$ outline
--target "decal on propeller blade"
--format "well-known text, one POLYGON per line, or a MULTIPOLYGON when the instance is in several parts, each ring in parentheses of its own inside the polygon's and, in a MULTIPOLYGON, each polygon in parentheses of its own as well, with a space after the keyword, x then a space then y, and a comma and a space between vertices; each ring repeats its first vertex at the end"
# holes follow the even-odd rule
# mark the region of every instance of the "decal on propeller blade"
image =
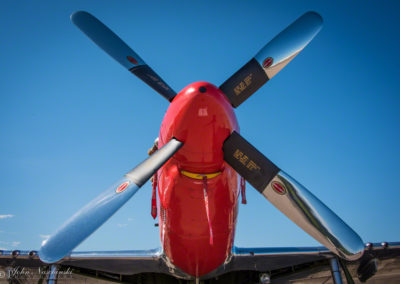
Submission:
POLYGON ((131 181, 127 181, 123 183, 118 186, 116 190, 116 193, 120 193, 122 192, 129 186, 130 182, 131 181))
POLYGON ((271 57, 266 58, 263 62, 263 68, 267 68, 271 66, 273 62, 273 58, 271 57))
POLYGON ((274 181, 271 185, 274 191, 279 194, 281 195, 285 195, 287 191, 286 190, 285 186, 279 182, 274 181))
POLYGON ((251 171, 256 170, 256 171, 260 169, 260 165, 259 167, 257 164, 241 151, 238 149, 237 148, 233 155, 233 157, 239 161, 239 162, 249 170, 251 171))
POLYGON ((240 95, 245 89, 251 85, 252 81, 253 74, 251 73, 246 77, 245 77, 243 81, 242 81, 235 87, 234 88, 235 95, 240 95))
POLYGON ((127 56, 128 61, 129 61, 134 64, 137 65, 138 65, 138 63, 136 59, 131 56, 127 56))

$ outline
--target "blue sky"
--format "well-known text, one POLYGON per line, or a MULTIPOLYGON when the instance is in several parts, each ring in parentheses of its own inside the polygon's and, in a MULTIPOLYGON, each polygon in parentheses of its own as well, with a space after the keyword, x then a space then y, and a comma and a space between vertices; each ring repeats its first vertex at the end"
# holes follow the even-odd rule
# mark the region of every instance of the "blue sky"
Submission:
MULTIPOLYGON (((3 0, 0 5, 0 99, 0 249, 38 249, 43 238, 53 232, 69 217, 143 159, 157 134, 168 102, 110 58, 85 37, 69 20, 69 15, 76 10, 85 10, 95 15, 126 41, 177 92, 194 81, 208 81, 218 86, 255 55, 269 40, 306 11, 314 10, 324 17, 324 26, 320 33, 300 55, 236 111, 243 136, 279 166, 309 189, 357 231, 365 242, 400 241, 399 210, 400 186, 398 161, 400 157, 400 122, 399 45, 400 24, 398 16, 400 1, 96 1, 29 1, 3 0)), ((147 183, 141 191, 102 227, 76 249, 83 250, 145 249, 159 246, 159 233, 150 215, 151 186, 147 183)), ((247 190, 248 205, 240 206, 236 238, 237 246, 295 246, 318 245, 313 239, 299 229, 248 185, 247 190)))

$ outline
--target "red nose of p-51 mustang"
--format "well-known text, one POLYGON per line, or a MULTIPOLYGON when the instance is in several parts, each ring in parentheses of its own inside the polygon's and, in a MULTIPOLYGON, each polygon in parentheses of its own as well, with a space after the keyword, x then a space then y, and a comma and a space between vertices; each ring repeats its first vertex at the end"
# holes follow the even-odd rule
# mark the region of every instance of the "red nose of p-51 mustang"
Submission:
POLYGON ((238 124, 232 107, 222 92, 214 85, 204 82, 198 82, 190 85, 181 91, 173 100, 165 116, 161 127, 159 145, 163 145, 173 137, 184 143, 182 147, 164 167, 158 173, 160 201, 160 226, 162 245, 167 256, 173 264, 189 274, 197 277, 207 274, 220 266, 229 255, 232 245, 237 212, 237 173, 224 162, 222 149, 223 143, 233 130, 238 131, 238 124))

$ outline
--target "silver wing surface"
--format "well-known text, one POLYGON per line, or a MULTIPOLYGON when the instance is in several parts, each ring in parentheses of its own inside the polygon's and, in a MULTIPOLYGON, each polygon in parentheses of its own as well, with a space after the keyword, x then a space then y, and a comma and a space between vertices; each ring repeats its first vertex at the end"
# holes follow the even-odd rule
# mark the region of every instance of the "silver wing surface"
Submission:
MULTIPOLYGON (((49 271, 40 276, 46 275, 48 281, 51 276, 52 269, 59 271, 58 277, 72 277, 75 283, 84 283, 87 279, 92 277, 106 281, 130 283, 173 283, 190 283, 191 277, 172 265, 160 249, 153 249, 149 250, 104 251, 90 252, 73 252, 55 264, 50 265, 40 261, 36 251, 0 251, 0 274, 10 281, 12 277, 17 278, 22 276, 14 271, 32 271, 32 276, 39 271, 49 271)), ((326 283, 333 283, 332 268, 332 260, 337 259, 335 255, 324 247, 239 248, 234 246, 230 258, 216 270, 202 277, 201 280, 220 283, 259 283, 260 275, 270 277, 273 283, 326 283)), ((372 277, 367 283, 395 283, 400 280, 400 241, 391 243, 367 243, 362 258, 356 261, 341 263, 346 266, 353 280, 366 275, 372 277), (377 272, 373 271, 375 266, 377 272)), ((359 279, 354 282, 359 284, 359 279)), ((37 276, 31 278, 37 280, 37 276)), ((29 283, 39 283, 34 281, 29 283)))

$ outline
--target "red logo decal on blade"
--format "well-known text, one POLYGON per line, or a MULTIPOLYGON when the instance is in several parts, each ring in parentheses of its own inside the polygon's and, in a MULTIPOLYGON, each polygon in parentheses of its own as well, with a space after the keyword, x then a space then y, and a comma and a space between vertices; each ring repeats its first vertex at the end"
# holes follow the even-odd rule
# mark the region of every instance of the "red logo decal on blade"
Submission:
POLYGON ((128 61, 129 61, 134 64, 137 65, 138 65, 138 63, 136 59, 130 56, 127 56, 128 61))
POLYGON ((116 190, 116 193, 120 193, 122 192, 129 186, 130 182, 131 181, 127 181, 123 183, 118 186, 116 190))
POLYGON ((286 193, 286 189, 284 185, 278 182, 273 182, 271 186, 272 186, 273 190, 277 193, 281 195, 285 195, 286 193))
POLYGON ((271 57, 269 57, 265 59, 262 65, 263 65, 263 68, 267 68, 271 66, 273 63, 273 58, 271 57))

